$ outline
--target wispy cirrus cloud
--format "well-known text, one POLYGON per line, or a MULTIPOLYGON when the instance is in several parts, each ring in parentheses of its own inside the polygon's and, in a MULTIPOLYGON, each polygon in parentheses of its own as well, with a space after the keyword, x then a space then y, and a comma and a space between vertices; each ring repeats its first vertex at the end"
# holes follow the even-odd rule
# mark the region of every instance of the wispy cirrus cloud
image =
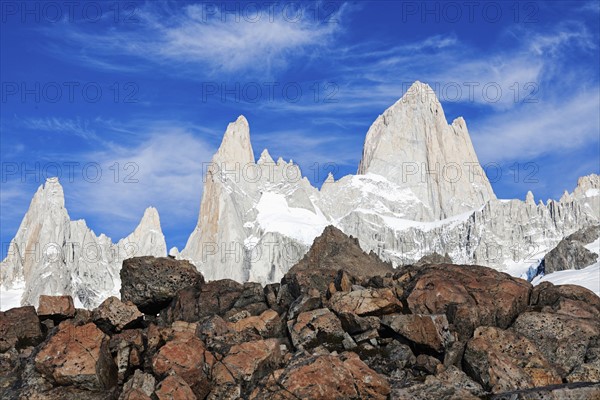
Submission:
MULTIPOLYGON (((341 28, 340 19, 344 13, 345 5, 339 8, 324 21, 298 3, 300 18, 289 18, 283 10, 257 8, 257 13, 250 16, 239 12, 229 15, 226 3, 215 9, 215 4, 206 3, 182 5, 148 2, 136 11, 137 22, 133 30, 110 28, 100 35, 97 31, 89 32, 66 24, 60 29, 47 30, 46 34, 55 39, 70 44, 70 56, 89 66, 107 70, 132 70, 136 68, 149 69, 148 65, 141 61, 148 61, 185 71, 192 77, 199 72, 213 74, 230 74, 244 71, 267 76, 274 71, 285 67, 295 60, 327 49, 341 28), (123 62, 123 57, 129 57, 127 62, 123 62)), ((52 45, 52 49, 62 55, 65 51, 65 46, 52 45)))
POLYGON ((37 118, 17 119, 17 126, 36 131, 59 133, 77 136, 83 139, 90 140, 101 140, 92 126, 93 122, 88 120, 79 118, 69 118, 47 117, 45 118, 37 118))

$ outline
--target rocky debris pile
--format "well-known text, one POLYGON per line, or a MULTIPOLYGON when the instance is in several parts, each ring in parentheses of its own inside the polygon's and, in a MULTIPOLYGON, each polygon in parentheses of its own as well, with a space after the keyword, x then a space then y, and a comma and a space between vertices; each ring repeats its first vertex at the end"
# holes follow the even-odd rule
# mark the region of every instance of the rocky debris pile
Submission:
POLYGON ((370 255, 357 251, 358 243, 329 228, 302 262, 285 276, 281 284, 261 285, 254 283, 240 284, 230 280, 206 282, 183 261, 147 258, 127 260, 123 273, 122 300, 110 298, 93 311, 74 309, 69 297, 43 298, 37 313, 33 307, 23 307, 0 313, 0 399, 104 399, 125 400, 204 399, 477 399, 600 398, 600 298, 586 289, 574 285, 556 286, 546 282, 534 288, 529 283, 485 267, 444 264, 426 264, 393 270, 370 255))

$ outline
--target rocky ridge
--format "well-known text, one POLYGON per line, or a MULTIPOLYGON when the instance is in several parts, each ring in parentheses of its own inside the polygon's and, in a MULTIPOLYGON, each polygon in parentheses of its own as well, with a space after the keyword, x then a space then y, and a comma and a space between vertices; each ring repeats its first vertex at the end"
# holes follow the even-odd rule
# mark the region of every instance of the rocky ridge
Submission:
POLYGON ((33 307, 16 308, 0 314, 0 397, 4 399, 275 399, 506 399, 590 399, 600 397, 600 298, 583 287, 543 283, 536 287, 525 281, 485 267, 448 264, 425 264, 389 270, 386 264, 361 250, 355 241, 331 226, 317 239, 297 269, 295 265, 280 283, 267 285, 221 280, 205 282, 201 275, 192 277, 187 262, 148 257, 128 260, 128 267, 121 269, 122 280, 121 297, 131 299, 131 304, 112 297, 93 312, 82 309, 73 310, 67 298, 44 297, 37 314, 33 307), (155 271, 154 282, 144 287, 142 296, 137 293, 146 273, 140 264, 155 271), (160 311, 140 316, 154 295, 160 311))

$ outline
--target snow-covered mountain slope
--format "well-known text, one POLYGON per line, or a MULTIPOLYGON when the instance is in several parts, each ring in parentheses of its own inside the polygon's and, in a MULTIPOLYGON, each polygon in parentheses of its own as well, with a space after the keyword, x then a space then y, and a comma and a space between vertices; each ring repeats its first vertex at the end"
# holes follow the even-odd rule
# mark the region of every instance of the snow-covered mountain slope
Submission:
POLYGON ((305 254, 314 238, 330 223, 357 238, 365 251, 373 251, 383 259, 397 266, 413 263, 429 253, 449 254, 456 263, 486 265, 521 277, 565 236, 585 226, 598 223, 600 214, 600 179, 597 174, 581 178, 572 194, 567 193, 559 200, 536 204, 532 192, 524 200, 497 200, 485 175, 476 174, 481 170, 462 117, 448 126, 441 106, 429 86, 417 82, 401 99, 376 120, 368 133, 358 175, 349 175, 336 180, 330 175, 319 191, 312 187, 295 164, 280 160, 275 164, 266 150, 254 161, 247 120, 243 116, 228 126, 222 143, 207 174, 198 223, 180 256, 194 262, 208 279, 230 278, 240 281, 252 280, 264 283, 277 281, 305 254), (442 173, 435 174, 434 168, 465 166, 458 180, 442 173), (417 178, 406 169, 415 166, 419 168, 417 178), (422 171, 434 172, 423 176, 422 171))
POLYGON ((155 208, 148 208, 138 226, 132 234, 115 244, 104 234, 97 235, 88 228, 84 220, 71 221, 65 206, 63 189, 57 178, 49 178, 36 192, 17 232, 9 247, 7 256, 0 265, 0 308, 5 309, 10 306, 14 306, 17 298, 21 304, 37 305, 39 296, 43 294, 55 295, 64 294, 72 295, 77 303, 88 308, 97 306, 104 299, 112 295, 118 295, 120 287, 119 271, 123 260, 136 255, 147 255, 164 256, 166 252, 166 243, 161 230, 159 217, 155 208))

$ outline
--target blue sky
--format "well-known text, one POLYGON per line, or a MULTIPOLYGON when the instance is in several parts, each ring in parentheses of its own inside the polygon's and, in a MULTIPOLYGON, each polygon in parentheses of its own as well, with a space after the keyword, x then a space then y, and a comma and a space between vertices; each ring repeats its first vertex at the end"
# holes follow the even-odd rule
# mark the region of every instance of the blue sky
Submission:
POLYGON ((438 94, 450 123, 457 116, 465 117, 481 164, 500 166, 503 175, 492 183, 498 198, 523 198, 530 189, 537 199, 559 198, 565 189, 572 190, 579 176, 599 172, 600 154, 599 6, 597 1, 485 2, 356 1, 352 2, 118 2, 25 2, 1 1, 0 73, 2 82, 0 124, 2 175, 0 236, 4 247, 12 239, 35 191, 47 176, 60 174, 71 219, 84 218, 97 235, 102 232, 116 240, 132 232, 147 206, 157 206, 168 245, 182 247, 196 224, 202 190, 202 162, 208 162, 218 146, 227 124, 243 113, 249 121, 255 154, 267 147, 274 158, 294 159, 313 183, 320 184, 335 163, 335 178, 356 172, 365 135, 371 123, 416 80, 429 83, 438 94))

